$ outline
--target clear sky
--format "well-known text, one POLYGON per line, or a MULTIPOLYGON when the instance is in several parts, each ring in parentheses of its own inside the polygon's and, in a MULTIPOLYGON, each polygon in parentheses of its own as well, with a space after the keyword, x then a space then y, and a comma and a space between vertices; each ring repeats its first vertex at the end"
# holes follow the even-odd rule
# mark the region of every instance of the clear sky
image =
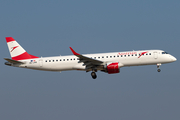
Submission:
POLYGON ((133 120, 176 120, 180 119, 180 71, 179 67, 180 53, 180 1, 178 0, 81 0, 32 0, 28 1, 22 0, 0 0, 0 49, 1 53, 0 66, 0 120, 133 120), (70 55, 72 54, 69 48, 71 46, 78 52, 83 54, 88 53, 94 53, 150 49, 159 49, 167 51, 178 59, 178 61, 168 64, 161 65, 161 73, 157 72, 156 65, 152 66, 133 67, 121 68, 121 73, 110 75, 101 72, 97 72, 98 78, 95 80, 92 79, 89 73, 77 71, 57 72, 49 72, 39 71, 10 67, 4 65, 5 60, 2 58, 11 58, 4 38, 9 36, 14 38, 26 49, 28 53, 41 57, 49 56, 70 55))

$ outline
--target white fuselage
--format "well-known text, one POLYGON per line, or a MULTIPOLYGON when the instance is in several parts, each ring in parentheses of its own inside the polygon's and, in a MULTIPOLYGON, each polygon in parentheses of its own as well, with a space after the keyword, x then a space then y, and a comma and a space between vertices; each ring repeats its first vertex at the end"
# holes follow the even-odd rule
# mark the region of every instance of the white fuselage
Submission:
POLYGON ((57 71, 78 70, 85 71, 87 72, 92 71, 91 74, 92 78, 96 80, 97 76, 95 72, 100 71, 105 72, 109 74, 112 74, 119 73, 121 67, 131 66, 150 65, 157 65, 158 70, 156 71, 160 72, 161 71, 159 68, 161 64, 169 63, 172 62, 176 61, 176 58, 166 52, 165 52, 161 50, 144 50, 138 51, 116 52, 109 53, 89 54, 83 54, 85 55, 80 54, 75 51, 70 47, 71 52, 72 51, 73 55, 67 56, 45 57, 40 58, 36 56, 32 55, 25 51, 21 45, 12 37, 6 37, 6 40, 11 57, 11 59, 7 58, 3 58, 9 62, 5 62, 5 65, 18 67, 31 69, 49 71, 57 71))
MULTIPOLYGON (((176 61, 176 58, 169 54, 161 50, 144 50, 142 51, 137 51, 117 52, 109 53, 89 54, 84 54, 83 56, 102 61, 105 63, 113 62, 117 62, 121 65, 119 67, 133 66, 148 65, 152 65, 168 63, 176 61)), ((80 62, 78 57, 74 56, 75 55, 71 55, 69 56, 63 56, 49 57, 35 58, 36 59, 20 60, 26 64, 19 65, 15 65, 16 67, 20 67, 32 69, 50 71, 59 71, 76 70, 80 70, 87 71, 86 67, 83 62, 80 62)), ((102 66, 101 68, 96 68, 99 70, 103 70, 102 66)))

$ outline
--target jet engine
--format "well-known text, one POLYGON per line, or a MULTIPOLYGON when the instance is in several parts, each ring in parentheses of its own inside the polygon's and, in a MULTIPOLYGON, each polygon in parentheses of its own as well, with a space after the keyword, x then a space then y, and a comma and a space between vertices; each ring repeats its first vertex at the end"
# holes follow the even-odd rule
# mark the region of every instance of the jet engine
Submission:
POLYGON ((109 74, 119 73, 120 71, 120 69, 121 65, 117 62, 113 62, 115 63, 108 63, 104 66, 105 70, 105 72, 107 72, 109 74))

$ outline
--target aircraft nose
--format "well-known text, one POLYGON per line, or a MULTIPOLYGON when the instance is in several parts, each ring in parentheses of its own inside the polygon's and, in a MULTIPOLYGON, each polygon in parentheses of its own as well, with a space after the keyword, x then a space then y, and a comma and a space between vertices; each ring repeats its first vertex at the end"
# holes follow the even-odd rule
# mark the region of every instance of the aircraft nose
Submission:
POLYGON ((173 62, 178 60, 176 58, 172 56, 172 58, 171 58, 173 62))

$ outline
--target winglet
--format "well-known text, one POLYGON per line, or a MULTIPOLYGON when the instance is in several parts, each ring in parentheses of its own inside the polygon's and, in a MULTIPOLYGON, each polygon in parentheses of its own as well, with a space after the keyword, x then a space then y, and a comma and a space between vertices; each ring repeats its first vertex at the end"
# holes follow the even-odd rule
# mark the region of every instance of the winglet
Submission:
POLYGON ((81 54, 77 53, 70 47, 71 50, 74 55, 79 55, 81 54))

